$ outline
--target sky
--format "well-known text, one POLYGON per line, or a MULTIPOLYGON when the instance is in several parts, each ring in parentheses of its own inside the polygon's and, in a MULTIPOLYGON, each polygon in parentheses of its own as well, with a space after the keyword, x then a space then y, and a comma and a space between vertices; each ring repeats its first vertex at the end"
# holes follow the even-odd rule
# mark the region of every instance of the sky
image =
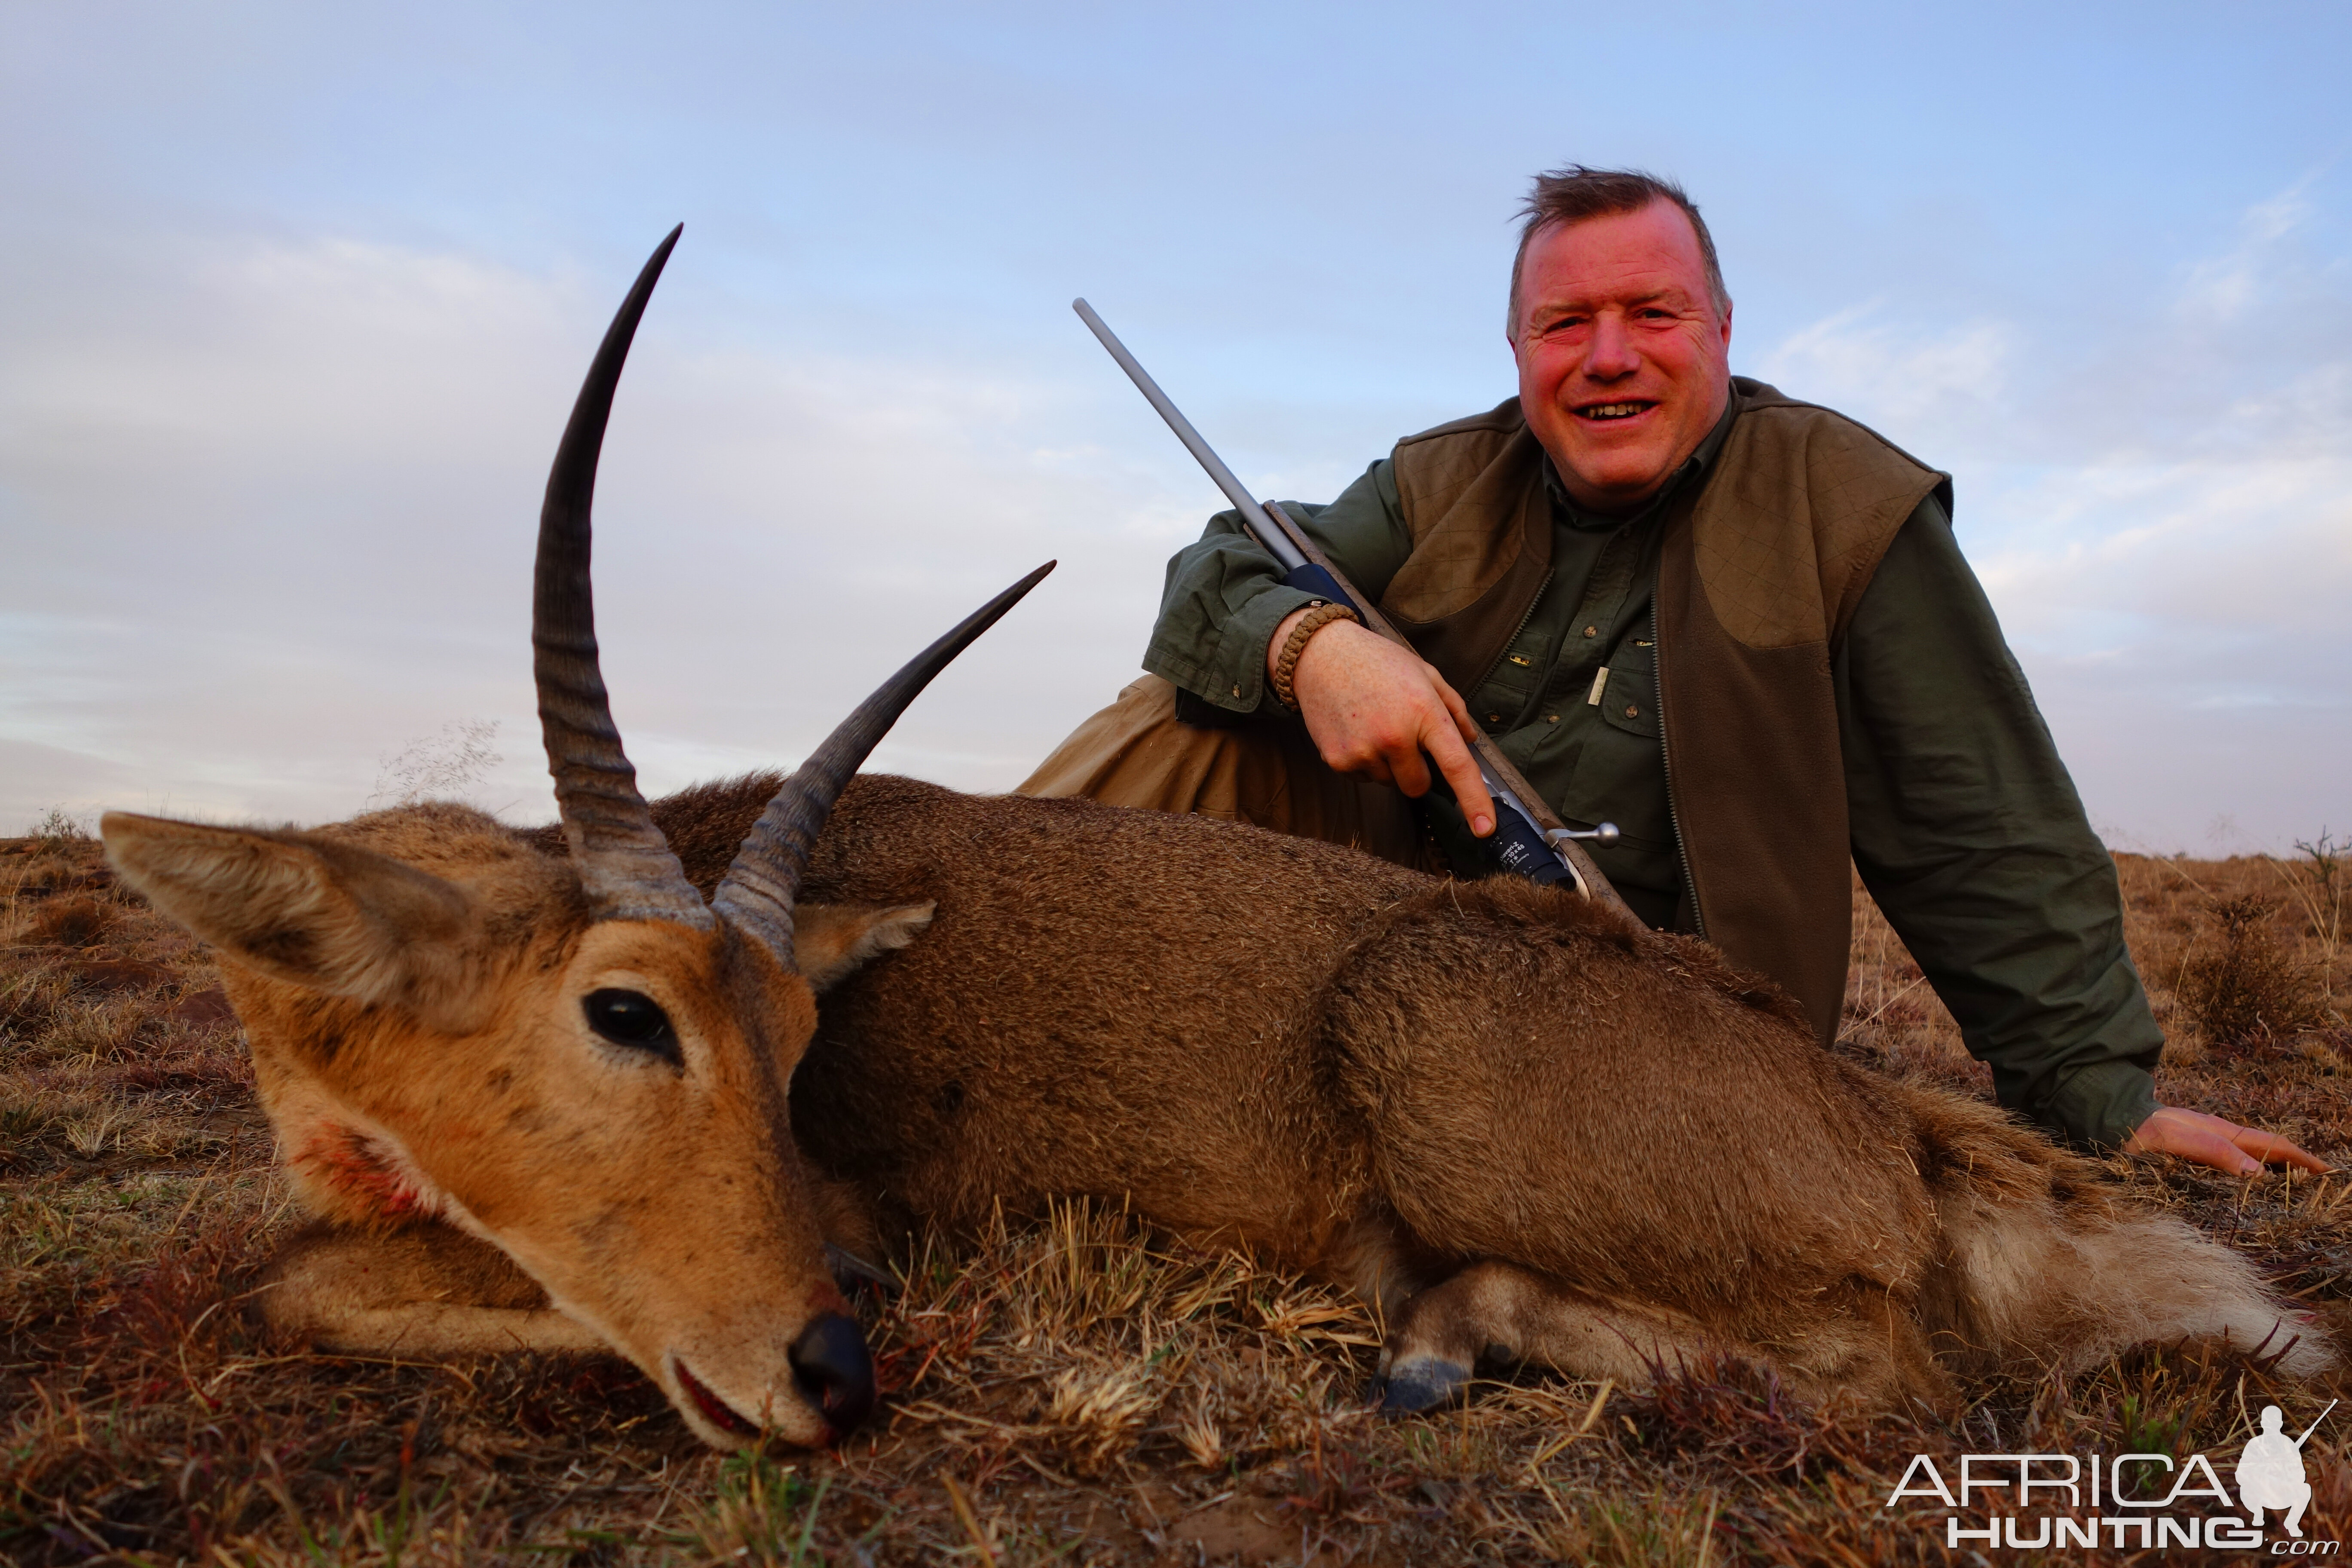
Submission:
POLYGON ((1068 310, 1085 294, 1260 494, 1324 501, 1403 435, 1493 405, 1515 390, 1501 325, 1517 207, 1534 172, 1570 162, 1643 167, 1681 179, 1708 216, 1736 301, 1732 368, 1855 416, 1955 478, 1958 526, 2098 827, 2118 848, 2273 851, 2352 822, 2352 31, 2343 5, 1026 5, 115 4, 0 0, 0 834, 116 806, 222 820, 332 821, 437 775, 519 824, 552 816, 529 680, 528 583, 540 489, 581 374, 635 269, 673 223, 687 226, 622 382, 597 493, 597 615, 616 718, 648 792, 801 757, 880 677, 998 588, 1047 558, 1062 566, 912 708, 869 766, 1003 790, 1137 673, 1165 561, 1223 501, 1068 310))

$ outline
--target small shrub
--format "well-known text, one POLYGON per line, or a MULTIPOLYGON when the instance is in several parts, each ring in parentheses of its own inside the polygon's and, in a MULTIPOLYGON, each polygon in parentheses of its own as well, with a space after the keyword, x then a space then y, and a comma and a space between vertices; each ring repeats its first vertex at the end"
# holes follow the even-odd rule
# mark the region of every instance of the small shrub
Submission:
POLYGON ((2326 1025, 2327 1018, 2318 982, 2310 968, 2281 947, 2268 922, 2277 901, 2255 893, 2213 900, 2203 941, 2182 965, 2179 1000, 2213 1042, 2228 1045, 2256 1045, 2326 1025))
POLYGON ((382 757, 376 788, 367 800, 367 810, 412 805, 426 800, 458 798, 505 760, 494 748, 499 721, 477 720, 448 723, 435 734, 413 739, 397 753, 382 757))
POLYGON ((37 847, 57 850, 89 842, 91 836, 84 825, 60 806, 52 806, 32 826, 28 837, 37 841, 37 847))
POLYGON ((2311 935, 2318 946, 2318 968, 2324 1005, 2335 1011, 2334 970, 2344 931, 2344 908, 2348 891, 2352 891, 2352 877, 2346 876, 2347 855, 2352 855, 2352 844, 2338 840, 2333 833, 2324 830, 2312 841, 2294 841, 2302 859, 2282 863, 2282 874, 2308 919, 2311 935))

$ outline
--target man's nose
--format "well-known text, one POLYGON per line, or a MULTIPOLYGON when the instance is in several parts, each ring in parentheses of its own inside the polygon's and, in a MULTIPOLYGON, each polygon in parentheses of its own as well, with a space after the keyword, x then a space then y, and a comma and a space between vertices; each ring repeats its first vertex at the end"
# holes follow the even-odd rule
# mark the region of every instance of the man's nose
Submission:
POLYGON ((1612 379, 1631 374, 1640 367, 1641 360, 1633 344, 1625 321, 1614 312, 1604 312, 1595 319, 1584 365, 1585 374, 1597 379, 1612 379))

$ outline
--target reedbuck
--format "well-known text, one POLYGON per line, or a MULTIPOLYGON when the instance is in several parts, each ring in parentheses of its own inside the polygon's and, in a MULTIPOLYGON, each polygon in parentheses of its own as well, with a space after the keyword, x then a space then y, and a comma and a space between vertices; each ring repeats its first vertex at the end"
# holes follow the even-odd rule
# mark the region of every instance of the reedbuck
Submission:
POLYGON ((1679 1360, 1719 1350, 1764 1363, 1801 1393, 1942 1407, 1957 1376, 2085 1364, 2137 1342, 2220 1337, 2312 1372, 2333 1355, 2226 1247, 2108 1197, 2095 1169, 1975 1100, 1882 1078, 1820 1049, 1793 1004, 1691 939, 1654 933, 1561 889, 1435 880, 1345 848, 1215 822, 1056 800, 967 796, 908 780, 849 774, 922 682, 1028 586, 1017 585, 899 674, 788 781, 764 774, 643 803, 610 722, 590 626, 587 513, 598 445, 624 353, 669 245, 664 242, 607 334, 557 457, 541 527, 534 638, 562 834, 519 835, 467 808, 426 805, 307 833, 211 828, 115 814, 103 832, 123 876, 219 949, 289 1166, 319 1221, 275 1263, 267 1315, 329 1348, 419 1354, 608 1345, 641 1365, 707 1441, 832 1439, 871 1406, 871 1365, 826 1268, 930 1221, 964 1228, 1067 1194, 1119 1200, 1177 1231, 1234 1241, 1379 1301, 1394 1327, 1381 1366, 1383 1405, 1419 1410, 1454 1394, 1482 1358, 1527 1359, 1637 1385, 1679 1360))

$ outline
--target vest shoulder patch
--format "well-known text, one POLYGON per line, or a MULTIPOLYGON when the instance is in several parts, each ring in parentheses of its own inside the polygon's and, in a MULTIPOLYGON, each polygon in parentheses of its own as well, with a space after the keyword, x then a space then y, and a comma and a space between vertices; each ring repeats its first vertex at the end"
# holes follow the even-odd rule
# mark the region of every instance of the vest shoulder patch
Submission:
POLYGON ((1396 443, 1398 450, 1423 443, 1465 433, 1496 430, 1507 435, 1525 427, 1526 423, 1518 399, 1515 395, 1487 411, 1450 421, 1402 438, 1396 443))
POLYGON ((1477 603, 1508 574, 1528 543, 1528 530, 1521 524, 1531 495, 1540 500, 1541 451, 1513 397, 1486 413, 1446 424, 1399 441, 1391 457, 1403 517, 1413 542, 1413 551, 1381 598, 1381 608, 1400 619, 1423 625, 1456 614, 1477 603))
POLYGON ((1695 565, 1710 607, 1727 634, 1753 648, 1777 648, 1828 640, 1845 622, 1897 529, 1943 478, 1870 430, 1825 408, 1775 399, 1744 410, 1735 422, 1694 516, 1695 565))

